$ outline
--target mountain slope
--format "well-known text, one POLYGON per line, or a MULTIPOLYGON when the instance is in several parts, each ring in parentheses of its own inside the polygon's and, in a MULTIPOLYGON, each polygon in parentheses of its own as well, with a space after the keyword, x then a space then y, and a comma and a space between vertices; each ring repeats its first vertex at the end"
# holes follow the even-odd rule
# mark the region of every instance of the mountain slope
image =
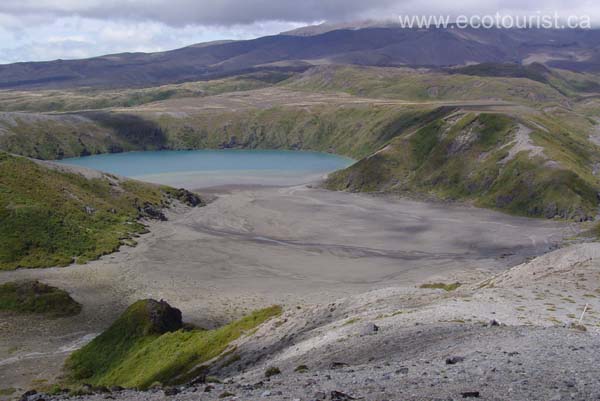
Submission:
POLYGON ((596 214, 598 181, 589 170, 597 152, 584 138, 550 129, 530 119, 509 115, 459 112, 445 118, 441 118, 415 131, 405 133, 393 139, 386 147, 346 169, 332 174, 325 185, 331 189, 370 192, 426 193, 445 199, 471 200, 480 206, 502 209, 513 213, 550 218, 557 216, 579 220, 592 219, 596 214))
POLYGON ((123 244, 134 244, 133 237, 146 229, 139 221, 140 218, 164 218, 159 209, 167 206, 172 199, 186 195, 171 188, 155 186, 100 173, 88 172, 81 174, 63 167, 37 163, 27 159, 0 152, 0 241, 0 270, 57 266, 64 266, 75 261, 81 263, 115 251, 123 244))
POLYGON ((465 29, 404 29, 396 27, 368 27, 363 29, 341 29, 310 36, 278 35, 249 40, 199 45, 158 53, 127 53, 103 56, 84 60, 64 60, 30 63, 20 63, 0 66, 0 88, 139 87, 221 77, 264 69, 302 71, 308 67, 304 64, 275 65, 282 62, 307 62, 311 64, 335 63, 380 66, 418 65, 443 66, 490 62, 529 62, 540 61, 549 65, 574 70, 600 71, 600 57, 597 52, 600 41, 600 30, 509 30, 495 29, 485 30, 465 29))

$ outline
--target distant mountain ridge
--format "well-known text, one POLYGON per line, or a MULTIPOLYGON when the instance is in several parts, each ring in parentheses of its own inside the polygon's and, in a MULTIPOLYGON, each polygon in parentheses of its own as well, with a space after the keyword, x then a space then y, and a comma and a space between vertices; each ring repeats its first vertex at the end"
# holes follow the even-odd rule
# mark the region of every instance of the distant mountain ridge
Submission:
POLYGON ((455 66, 479 63, 525 63, 540 62, 549 66, 579 71, 600 71, 600 30, 519 30, 493 29, 487 30, 465 29, 404 29, 392 26, 329 30, 312 35, 301 31, 242 41, 228 41, 194 45, 175 50, 156 53, 124 53, 79 60, 60 60, 45 62, 26 62, 0 66, 0 89, 40 89, 89 87, 102 88, 141 87, 180 82, 211 79, 259 70, 302 70, 317 64, 346 64, 372 66, 455 66))

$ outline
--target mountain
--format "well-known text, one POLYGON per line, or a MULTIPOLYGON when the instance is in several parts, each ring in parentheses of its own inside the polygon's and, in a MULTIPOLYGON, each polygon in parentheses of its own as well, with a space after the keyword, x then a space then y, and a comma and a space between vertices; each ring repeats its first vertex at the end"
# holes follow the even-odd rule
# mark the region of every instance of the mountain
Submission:
POLYGON ((493 29, 487 30, 465 29, 404 29, 390 25, 353 29, 337 29, 315 34, 290 33, 264 37, 252 40, 218 42, 191 46, 175 50, 157 53, 123 53, 81 60, 63 60, 19 63, 0 66, 0 89, 93 87, 98 88, 143 87, 197 80, 206 80, 260 70, 304 71, 311 65, 330 64, 350 64, 370 66, 451 66, 475 63, 521 63, 542 62, 549 66, 579 71, 600 71, 600 30, 521 30, 493 29))

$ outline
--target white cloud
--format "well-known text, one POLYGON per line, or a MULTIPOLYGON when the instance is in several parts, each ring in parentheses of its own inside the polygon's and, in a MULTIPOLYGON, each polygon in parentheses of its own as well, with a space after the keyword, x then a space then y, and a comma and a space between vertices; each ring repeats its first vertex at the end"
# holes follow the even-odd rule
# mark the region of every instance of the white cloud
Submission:
POLYGON ((84 58, 120 52, 154 52, 168 50, 198 43, 224 39, 248 39, 276 33, 301 26, 301 24, 280 22, 257 23, 248 25, 220 26, 211 27, 195 25, 188 25, 181 27, 174 27, 155 21, 104 20, 78 17, 60 17, 42 24, 30 25, 26 30, 18 30, 0 23, 0 63, 9 63, 21 61, 42 61, 58 59, 84 58))
POLYGON ((399 14, 435 14, 466 15, 501 12, 507 14, 523 14, 537 11, 556 12, 562 15, 590 15, 594 23, 600 22, 600 4, 595 0, 463 0, 456 2, 440 0, 215 0, 1 0, 0 5, 0 63, 87 57, 127 51, 162 51, 201 42, 224 39, 248 39, 277 33, 316 21, 336 21, 375 18, 395 19, 399 14))

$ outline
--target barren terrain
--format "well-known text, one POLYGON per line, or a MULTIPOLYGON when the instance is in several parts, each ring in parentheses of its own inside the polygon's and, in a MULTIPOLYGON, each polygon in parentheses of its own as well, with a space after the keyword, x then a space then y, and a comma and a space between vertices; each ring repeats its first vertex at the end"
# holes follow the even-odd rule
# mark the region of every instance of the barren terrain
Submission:
POLYGON ((83 314, 74 318, 50 321, 36 318, 3 316, 0 349, 0 381, 27 388, 35 380, 53 381, 68 350, 102 330, 129 304, 138 299, 151 297, 165 300, 182 309, 187 321, 209 327, 262 306, 280 303, 290 308, 296 305, 326 304, 339 298, 388 287, 413 288, 417 284, 429 281, 476 281, 555 247, 578 228, 563 223, 514 217, 470 207, 435 204, 325 191, 304 186, 276 188, 217 189, 217 199, 207 207, 195 209, 182 208, 171 213, 168 222, 152 223, 151 232, 140 239, 138 246, 85 265, 39 270, 23 270, 1 273, 1 282, 24 278, 36 278, 65 289, 84 306, 83 314))

